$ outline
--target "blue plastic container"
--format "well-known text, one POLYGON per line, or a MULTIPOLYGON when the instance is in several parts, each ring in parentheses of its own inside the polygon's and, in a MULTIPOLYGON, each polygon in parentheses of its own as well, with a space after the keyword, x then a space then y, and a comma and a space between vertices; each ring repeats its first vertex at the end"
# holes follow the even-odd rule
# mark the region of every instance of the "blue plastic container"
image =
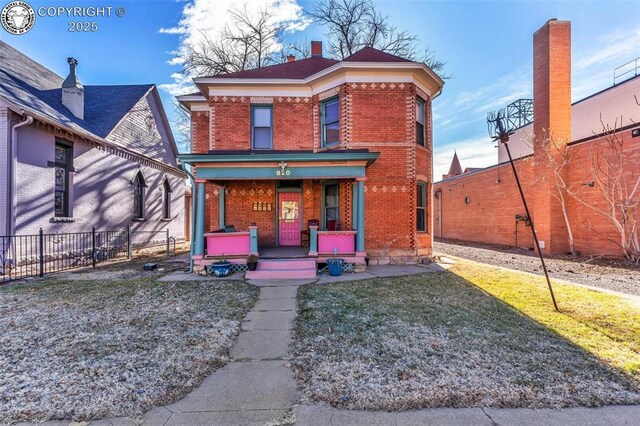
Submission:
POLYGON ((329 273, 331 276, 338 276, 342 275, 343 269, 344 260, 340 258, 331 258, 327 260, 327 261, 329 273))

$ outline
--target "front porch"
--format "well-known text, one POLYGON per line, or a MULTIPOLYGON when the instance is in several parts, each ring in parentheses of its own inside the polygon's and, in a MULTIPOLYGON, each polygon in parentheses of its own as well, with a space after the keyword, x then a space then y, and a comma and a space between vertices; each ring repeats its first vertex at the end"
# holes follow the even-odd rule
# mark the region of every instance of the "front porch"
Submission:
POLYGON ((365 243, 365 193, 366 167, 376 159, 379 154, 360 151, 348 152, 340 151, 317 153, 291 153, 255 152, 242 154, 214 153, 182 156, 181 160, 196 167, 194 220, 195 225, 194 246, 192 256, 195 265, 201 268, 222 258, 241 268, 250 254, 258 254, 262 267, 283 270, 282 278, 289 278, 290 268, 280 268, 285 260, 298 263, 302 269, 308 269, 309 262, 299 262, 305 259, 314 261, 314 276, 318 264, 325 264, 330 257, 343 258, 348 267, 364 269, 366 256, 365 243))

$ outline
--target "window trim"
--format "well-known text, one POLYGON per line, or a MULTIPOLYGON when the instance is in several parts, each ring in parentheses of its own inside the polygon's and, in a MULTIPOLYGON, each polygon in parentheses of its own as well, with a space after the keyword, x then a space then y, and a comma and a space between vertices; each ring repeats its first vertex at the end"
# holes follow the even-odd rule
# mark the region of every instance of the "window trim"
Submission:
POLYGON ((416 126, 419 124, 422 126, 422 139, 423 143, 419 143, 417 128, 416 129, 416 144, 423 147, 427 147, 426 122, 426 102, 420 97, 416 95, 416 109, 418 108, 418 104, 421 104, 422 108, 422 122, 419 122, 417 118, 417 112, 416 115, 416 120, 415 118, 416 126))
POLYGON ((53 161, 54 173, 54 217, 61 218, 72 218, 71 193, 72 188, 70 180, 71 172, 74 170, 73 165, 73 144, 68 141, 56 138, 54 148, 54 157, 53 161), (64 208, 62 212, 55 209, 55 195, 56 191, 55 184, 55 175, 58 168, 64 169, 64 195, 63 204, 64 208), (66 161, 62 162, 56 160, 55 155, 55 150, 59 147, 63 148, 66 152, 66 161))
POLYGON ((163 220, 171 220, 171 197, 172 189, 169 180, 166 176, 163 180, 162 188, 163 194, 162 217, 163 220))
POLYGON ((326 209, 327 209, 326 202, 326 187, 330 185, 336 185, 337 189, 337 206, 331 206, 331 208, 336 208, 337 214, 336 220, 338 225, 340 222, 340 181, 327 181, 322 183, 321 200, 321 211, 320 230, 325 231, 327 230, 326 209))
POLYGON ((145 215, 146 211, 145 204, 145 188, 147 188, 146 181, 143 175, 141 170, 139 170, 134 178, 132 182, 133 187, 133 220, 138 221, 145 220, 145 215), (136 206, 136 199, 139 205, 140 215, 137 215, 136 206), (136 195, 136 187, 139 183, 140 193, 136 195))
POLYGON ((416 231, 420 233, 428 233, 427 214, 428 201, 427 196, 427 183, 423 181, 417 181, 416 186, 416 190, 421 192, 423 203, 424 201, 424 206, 418 206, 418 197, 416 191, 416 231), (419 229, 418 224, 419 223, 418 218, 419 210, 423 211, 421 213, 424 219, 424 229, 419 229))
MULTIPOLYGON (((273 139, 273 104, 251 104, 250 120, 251 144, 251 150, 272 150, 274 142, 273 139), (254 129, 255 131, 254 120, 254 110, 262 108, 268 108, 270 111, 270 144, 268 148, 257 148, 255 145, 255 136, 254 129)), ((258 128, 264 128, 263 126, 258 128)))
POLYGON ((326 125, 329 124, 334 123, 333 121, 329 123, 326 122, 325 106, 331 102, 336 101, 338 106, 338 120, 334 122, 338 123, 338 131, 339 133, 340 121, 340 99, 338 95, 322 100, 320 104, 321 126, 321 147, 327 147, 334 146, 340 143, 340 139, 339 136, 337 141, 329 143, 326 142, 326 125))

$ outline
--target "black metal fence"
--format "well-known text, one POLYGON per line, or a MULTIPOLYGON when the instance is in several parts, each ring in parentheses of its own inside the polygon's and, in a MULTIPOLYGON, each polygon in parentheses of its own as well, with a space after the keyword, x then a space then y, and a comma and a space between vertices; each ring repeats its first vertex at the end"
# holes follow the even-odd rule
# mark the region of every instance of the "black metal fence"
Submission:
POLYGON ((169 241, 173 239, 169 234, 169 230, 153 232, 163 237, 142 237, 139 231, 133 231, 128 227, 123 230, 114 230, 98 231, 94 228, 88 232, 64 233, 44 233, 42 229, 36 235, 22 235, 0 236, 0 283, 24 278, 37 276, 41 277, 48 273, 57 272, 82 267, 94 267, 99 263, 120 258, 130 258, 133 247, 142 248, 148 245, 166 244, 167 252, 169 252, 169 241))

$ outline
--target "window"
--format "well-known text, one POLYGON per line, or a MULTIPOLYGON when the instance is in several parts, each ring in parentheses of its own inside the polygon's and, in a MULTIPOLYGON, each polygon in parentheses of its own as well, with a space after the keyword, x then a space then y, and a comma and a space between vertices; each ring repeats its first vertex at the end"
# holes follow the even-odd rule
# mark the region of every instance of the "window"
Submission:
POLYGON ((144 195, 146 184, 143 176, 141 172, 139 171, 133 181, 134 189, 133 217, 135 219, 144 219, 144 215, 145 211, 144 206, 144 195))
POLYGON ((324 184, 323 207, 323 230, 337 230, 339 221, 339 188, 337 183, 324 184))
POLYGON ((332 145, 338 143, 339 139, 339 101, 338 96, 330 99, 326 100, 321 103, 322 138, 322 146, 332 145))
POLYGON ((425 123, 426 119, 425 110, 425 103, 421 98, 416 98, 416 143, 422 146, 426 146, 425 141, 425 123))
POLYGON ((417 182, 416 205, 416 227, 417 231, 422 232, 427 232, 426 221, 426 206, 427 201, 426 186, 427 186, 425 182, 417 182))
POLYGON ((71 217, 70 200, 70 186, 69 179, 72 166, 73 155, 72 146, 58 141, 55 146, 55 157, 54 165, 55 169, 54 198, 54 212, 56 217, 71 217))
POLYGON ((166 177, 163 182, 163 204, 162 219, 171 219, 171 192, 172 192, 169 181, 166 177))
POLYGON ((252 125, 252 149, 272 149, 272 106, 260 106, 252 105, 252 115, 251 119, 252 125))

